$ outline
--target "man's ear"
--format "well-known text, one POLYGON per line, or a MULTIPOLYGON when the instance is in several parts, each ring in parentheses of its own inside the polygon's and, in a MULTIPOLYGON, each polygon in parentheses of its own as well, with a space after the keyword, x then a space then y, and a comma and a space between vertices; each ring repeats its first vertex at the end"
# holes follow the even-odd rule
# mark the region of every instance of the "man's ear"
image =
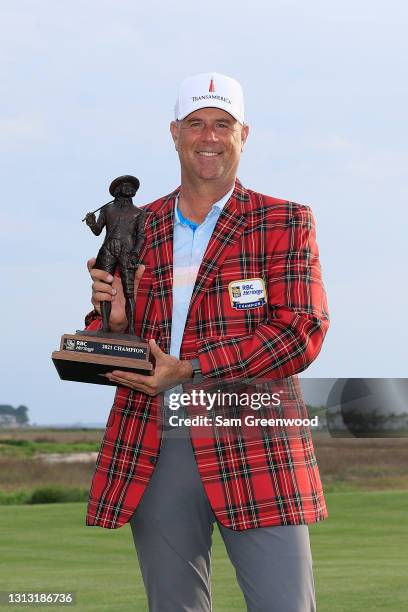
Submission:
POLYGON ((248 137, 249 131, 249 127, 248 125, 244 125, 242 126, 241 135, 241 150, 242 150, 245 144, 248 137))
POLYGON ((177 122, 173 121, 172 121, 170 125, 170 131, 175 145, 175 149, 178 150, 177 144, 178 142, 178 127, 177 122))

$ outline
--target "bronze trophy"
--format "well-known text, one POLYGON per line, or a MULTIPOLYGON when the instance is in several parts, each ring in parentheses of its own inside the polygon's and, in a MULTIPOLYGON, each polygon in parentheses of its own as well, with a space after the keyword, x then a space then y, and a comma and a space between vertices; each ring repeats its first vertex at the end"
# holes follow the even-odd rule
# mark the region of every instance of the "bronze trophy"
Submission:
POLYGON ((117 386, 103 375, 115 369, 132 372, 147 373, 154 368, 149 359, 149 347, 147 343, 138 338, 133 334, 135 322, 135 310, 134 275, 139 263, 138 255, 144 239, 145 212, 134 205, 132 199, 140 186, 139 179, 130 175, 125 175, 112 180, 109 190, 114 199, 88 215, 83 219, 95 235, 99 235, 106 226, 106 236, 96 260, 95 268, 104 270, 113 276, 117 268, 119 268, 125 299, 125 306, 128 323, 128 334, 112 333, 109 328, 109 320, 112 304, 108 301, 101 302, 102 329, 95 331, 82 330, 72 334, 64 334, 61 339, 60 350, 52 352, 52 359, 61 379, 74 381, 117 386), (100 211, 97 221, 94 214, 100 211))

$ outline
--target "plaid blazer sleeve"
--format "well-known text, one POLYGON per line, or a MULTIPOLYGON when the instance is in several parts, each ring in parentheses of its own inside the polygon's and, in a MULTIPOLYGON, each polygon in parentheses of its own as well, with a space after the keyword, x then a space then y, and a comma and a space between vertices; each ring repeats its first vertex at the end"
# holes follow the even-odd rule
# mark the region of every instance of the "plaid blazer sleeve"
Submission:
POLYGON ((93 331, 96 331, 102 328, 102 319, 100 314, 94 309, 85 316, 85 329, 93 331))
POLYGON ((298 204, 293 206, 289 222, 284 227, 276 228, 271 227, 270 232, 280 232, 278 240, 266 240, 267 245, 274 243, 273 252, 268 254, 269 263, 266 282, 268 297, 268 319, 257 326, 254 333, 240 337, 210 337, 198 340, 198 354, 204 379, 219 378, 225 380, 235 380, 255 377, 284 378, 304 370, 319 354, 329 323, 325 291, 322 280, 318 248, 316 243, 314 219, 310 207, 298 204))

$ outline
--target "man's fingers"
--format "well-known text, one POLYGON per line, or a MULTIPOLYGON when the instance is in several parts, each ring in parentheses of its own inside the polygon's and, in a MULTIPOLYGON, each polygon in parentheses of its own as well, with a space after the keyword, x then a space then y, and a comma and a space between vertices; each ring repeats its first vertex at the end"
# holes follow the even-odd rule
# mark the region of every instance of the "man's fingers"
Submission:
POLYGON ((112 302, 115 298, 115 297, 107 293, 93 293, 91 299, 92 304, 95 306, 96 304, 100 304, 100 302, 107 301, 108 301, 112 302))
MULTIPOLYGON (((114 276, 103 270, 95 269, 94 266, 96 262, 96 258, 90 258, 87 263, 88 270, 91 276, 94 281, 100 281, 111 284, 114 280, 114 276)), ((145 270, 145 265, 140 264, 135 272, 135 285, 138 285, 142 277, 145 270)))
POLYGON ((107 272, 103 270, 95 269, 94 267, 96 263, 96 258, 92 257, 87 262, 87 267, 92 279, 95 281, 96 280, 104 281, 106 283, 112 283, 113 279, 113 276, 107 272))
POLYGON ((103 270, 95 269, 91 269, 90 273, 91 277, 94 281, 100 281, 111 284, 113 282, 114 278, 112 275, 107 272, 103 270))
POLYGON ((153 376, 137 374, 138 373, 128 372, 119 370, 115 370, 107 374, 115 377, 119 377, 128 381, 139 384, 143 384, 147 386, 154 386, 155 382, 153 379, 153 376))
POLYGON ((116 378, 110 378, 110 381, 113 382, 119 386, 126 387, 136 391, 141 392, 151 397, 152 397, 158 394, 154 392, 154 391, 147 387, 146 386, 133 383, 131 383, 125 380, 118 377, 114 377, 116 378))
POLYGON ((94 294, 98 293, 103 294, 116 295, 117 293, 117 289, 115 288, 110 284, 99 281, 95 281, 92 285, 92 289, 94 294))
POLYGON ((106 376, 110 381, 115 383, 119 386, 124 386, 136 390, 141 391, 147 394, 152 395, 154 394, 151 388, 150 388, 145 385, 132 382, 119 376, 114 376, 106 374, 106 376))
POLYGON ((140 391, 152 396, 157 394, 158 390, 153 377, 135 374, 122 371, 114 371, 106 374, 106 376, 111 381, 123 386, 126 386, 132 389, 140 391))

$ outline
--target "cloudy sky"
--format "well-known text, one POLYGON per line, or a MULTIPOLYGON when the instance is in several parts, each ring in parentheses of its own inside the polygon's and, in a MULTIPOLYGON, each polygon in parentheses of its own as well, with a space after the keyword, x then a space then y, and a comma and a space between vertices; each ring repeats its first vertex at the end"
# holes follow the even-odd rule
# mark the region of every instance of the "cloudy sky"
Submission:
POLYGON ((311 205, 315 215, 323 270, 333 323, 321 354, 306 375, 320 377, 407 377, 408 332, 404 318, 408 310, 406 266, 408 135, 407 41, 408 9, 404 1, 342 0, 301 2, 292 0, 177 2, 137 3, 123 0, 15 1, 2 9, 0 151, 2 180, 1 217, 2 281, 1 404, 27 405, 32 422, 40 423, 104 422, 112 401, 113 389, 59 381, 49 356, 58 347, 61 335, 83 327, 83 316, 90 308, 90 284, 85 263, 101 244, 81 222, 84 213, 108 200, 108 183, 119 174, 133 173, 142 180, 136 203, 145 203, 172 190, 179 182, 178 161, 168 133, 178 84, 183 77, 202 71, 224 72, 240 80, 245 91, 247 120, 252 128, 239 173, 243 184, 261 192, 311 205))

